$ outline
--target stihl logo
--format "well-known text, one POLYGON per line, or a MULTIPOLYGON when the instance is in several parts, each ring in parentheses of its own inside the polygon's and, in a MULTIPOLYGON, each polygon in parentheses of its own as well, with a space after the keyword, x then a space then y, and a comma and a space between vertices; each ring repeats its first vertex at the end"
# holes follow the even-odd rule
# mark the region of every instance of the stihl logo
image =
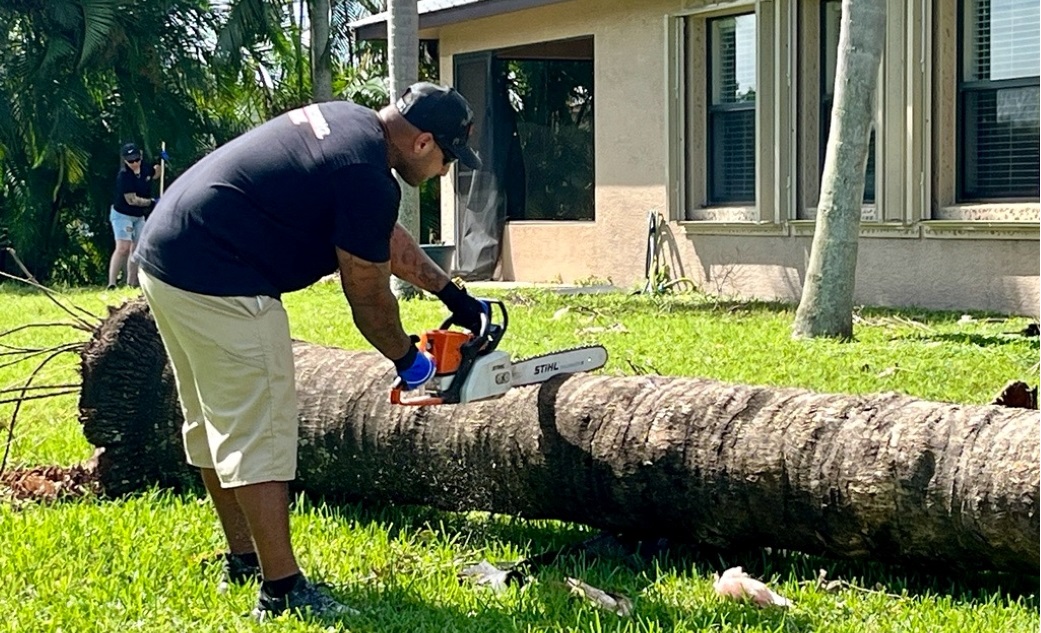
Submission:
POLYGON ((547 364, 536 365, 534 369, 534 374, 537 375, 546 373, 552 371, 558 371, 558 363, 545 363, 547 364))

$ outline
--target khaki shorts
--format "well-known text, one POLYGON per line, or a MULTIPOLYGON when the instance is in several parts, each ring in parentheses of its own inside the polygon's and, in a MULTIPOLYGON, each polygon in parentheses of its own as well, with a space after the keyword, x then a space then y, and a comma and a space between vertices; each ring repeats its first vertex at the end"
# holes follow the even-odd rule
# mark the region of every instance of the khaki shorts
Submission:
POLYGON ((225 297, 202 295, 178 289, 140 271, 140 284, 170 359, 185 420, 182 431, 188 464, 215 470, 223 488, 275 481, 289 481, 295 478, 297 458, 298 411, 292 350, 287 315, 280 301, 265 296, 225 297))

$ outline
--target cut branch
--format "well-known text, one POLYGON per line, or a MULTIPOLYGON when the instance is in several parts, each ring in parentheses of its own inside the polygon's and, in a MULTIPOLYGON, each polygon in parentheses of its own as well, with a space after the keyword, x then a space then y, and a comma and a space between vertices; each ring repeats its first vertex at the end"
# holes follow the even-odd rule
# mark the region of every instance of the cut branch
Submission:
POLYGON ((56 390, 79 389, 81 386, 77 383, 66 383, 68 384, 50 385, 38 385, 26 387, 25 386, 17 387, 0 388, 0 394, 16 392, 38 391, 47 390, 56 390))
POLYGON ((8 345, 0 343, 0 349, 4 349, 9 351, 0 352, 0 356, 4 356, 17 355, 27 353, 44 351, 44 348, 28 348, 8 345))
POLYGON ((78 322, 57 321, 59 322, 41 322, 24 324, 2 332, 0 332, 0 338, 13 334, 20 331, 36 328, 55 327, 67 327, 93 333, 95 328, 91 327, 86 327, 78 322))
POLYGON ((78 389, 69 389, 42 394, 26 395, 20 395, 17 397, 5 399, 0 399, 0 404, 20 403, 26 401, 49 398, 77 393, 78 389))
POLYGON ((36 279, 17 255, 16 250, 10 247, 5 247, 2 249, 8 253, 25 276, 25 279, 23 279, 12 276, 11 277, 27 283, 37 283, 36 279))
MULTIPOLYGON (((660 376, 620 377, 581 375, 512 391, 498 401, 416 409, 388 404, 391 365, 378 355, 296 343, 294 347, 300 414, 298 486, 307 491, 348 499, 431 506, 451 510, 479 510, 584 523, 602 529, 727 547, 768 546, 845 558, 1036 573, 1039 555, 1037 414, 1033 412, 992 406, 968 406, 924 401, 898 394, 839 395, 660 376)), ((164 350, 145 306, 140 300, 116 311, 99 329, 83 353, 80 413, 86 439, 105 450, 99 457, 99 476, 109 494, 120 494, 155 484, 181 486, 197 478, 184 464, 179 429, 182 420, 164 350)))
POLYGON ((23 278, 0 271, 0 276, 24 283, 40 291, 57 306, 72 317, 79 325, 79 329, 84 329, 90 332, 101 321, 97 316, 70 302, 71 307, 66 305, 58 299, 57 294, 53 291, 39 283, 23 268, 23 271, 27 274, 28 278, 23 278), (89 317, 92 321, 87 321, 82 315, 89 317))
POLYGON ((19 396, 13 400, 15 406, 10 421, 3 456, 0 460, 0 476, 2 476, 5 470, 14 438, 15 428, 18 414, 24 401, 36 398, 25 396, 32 383, 45 366, 60 355, 71 350, 68 349, 59 349, 52 353, 40 363, 30 375, 22 388, 19 396))
POLYGON ((36 357, 51 353, 80 352, 84 344, 77 342, 64 344, 34 352, 28 352, 18 358, 0 363, 0 369, 16 365, 36 357))

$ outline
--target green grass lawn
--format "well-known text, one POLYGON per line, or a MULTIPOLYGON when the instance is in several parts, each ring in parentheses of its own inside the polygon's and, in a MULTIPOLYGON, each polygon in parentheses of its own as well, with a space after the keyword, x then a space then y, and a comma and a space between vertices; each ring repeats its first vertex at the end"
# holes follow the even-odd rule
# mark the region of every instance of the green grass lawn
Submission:
MULTIPOLYGON (((565 560, 540 572, 533 583, 498 594, 457 583, 456 572, 472 562, 514 560, 591 536, 585 527, 557 522, 513 520, 481 513, 451 515, 422 508, 386 508, 330 504, 300 497, 292 515, 295 542, 304 570, 364 613, 348 623, 354 631, 828 631, 1014 632, 1039 630, 1037 581, 989 576, 970 579, 822 559, 783 552, 709 553, 688 547, 669 552, 643 567, 630 567, 615 559, 565 560), (737 564, 767 579, 797 606, 784 614, 720 601, 712 594, 712 573, 737 564), (567 575, 634 599, 633 615, 624 619, 570 597, 562 582, 567 575), (819 568, 872 592, 851 588, 830 594, 810 584, 819 568)), ((507 301, 512 323, 502 346, 517 357, 598 340, 610 350, 607 374, 655 373, 853 393, 897 391, 928 399, 984 404, 1011 378, 1038 383, 1038 341, 1013 334, 1029 321, 974 314, 860 310, 853 343, 790 340, 793 305, 718 302, 699 297, 559 296, 534 292, 496 294, 507 301)), ((122 500, 82 499, 46 505, 0 503, 0 631, 246 631, 259 627, 241 616, 251 608, 256 589, 245 586, 220 597, 214 591, 218 572, 199 563, 223 545, 216 519, 206 499, 157 491, 122 500)), ((76 463, 92 452, 78 428, 75 395, 25 403, 20 412, 8 467, 76 463)), ((318 343, 365 350, 336 284, 322 284, 285 297, 294 336, 318 343)), ((0 332, 26 323, 68 320, 55 305, 37 293, 0 285, 0 332)), ((86 338, 86 333, 66 328, 33 328, 0 338, 4 345, 40 348, 86 338)), ((403 304, 403 321, 412 332, 437 326, 445 314, 437 301, 417 300, 403 304)), ((99 315, 135 293, 86 289, 63 293, 69 301, 99 315)), ((78 357, 69 353, 41 372, 39 384, 77 383, 78 357)), ((0 369, 0 390, 20 383, 34 367, 31 361, 0 369)), ((327 626, 290 620, 262 626, 261 630, 325 631, 327 626)), ((5 436, 13 405, 2 404, 0 419, 5 436)))

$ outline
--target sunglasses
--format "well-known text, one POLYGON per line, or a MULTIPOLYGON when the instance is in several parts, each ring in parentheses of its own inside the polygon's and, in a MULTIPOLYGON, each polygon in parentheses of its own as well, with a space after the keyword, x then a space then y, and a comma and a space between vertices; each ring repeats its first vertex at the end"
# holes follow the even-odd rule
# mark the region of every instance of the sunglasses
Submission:
POLYGON ((130 158, 132 159, 127 159, 126 162, 130 164, 137 163, 141 162, 141 158, 130 158))

